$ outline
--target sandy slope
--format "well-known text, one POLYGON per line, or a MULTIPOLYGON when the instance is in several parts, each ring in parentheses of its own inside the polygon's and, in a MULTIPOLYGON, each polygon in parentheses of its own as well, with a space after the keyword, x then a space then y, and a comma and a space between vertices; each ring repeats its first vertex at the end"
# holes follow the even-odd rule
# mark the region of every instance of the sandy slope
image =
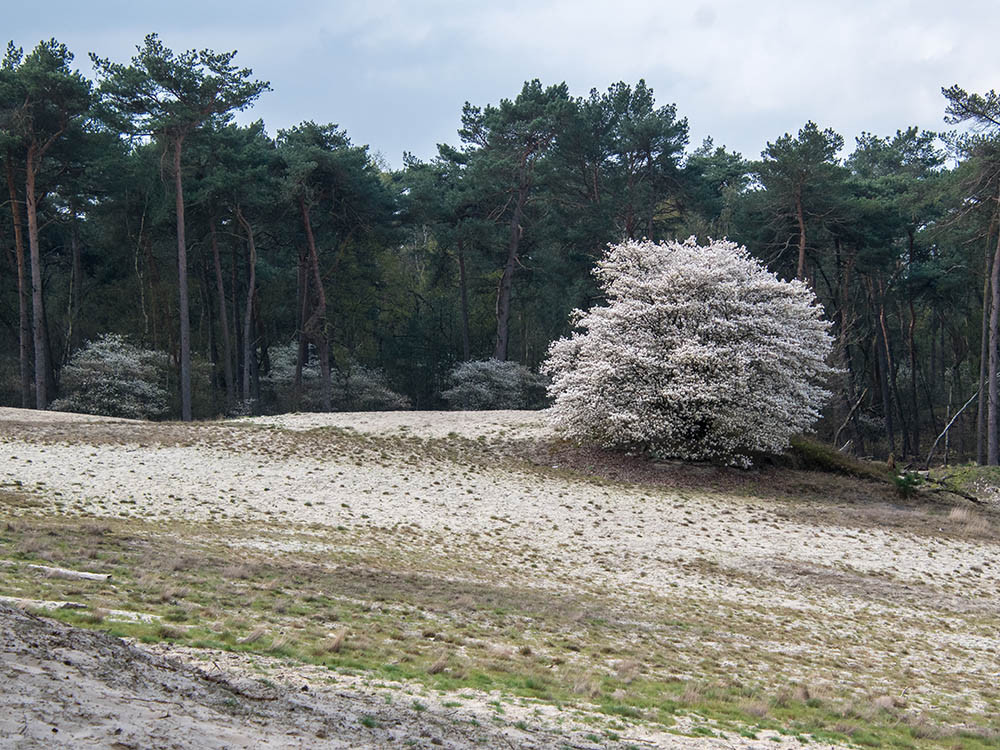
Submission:
POLYGON ((201 669, 124 644, 121 640, 36 617, 0 604, 0 676, 4 681, 0 693, 0 747, 27 748, 186 748, 210 750, 272 748, 379 749, 414 738, 441 748, 515 746, 529 748, 556 748, 573 738, 537 733, 533 736, 490 725, 489 721, 459 724, 432 711, 417 711, 404 704, 387 704, 384 697, 344 686, 332 687, 297 679, 289 686, 263 685, 231 669, 224 675, 214 662, 201 669), (361 717, 368 717, 374 728, 361 724, 361 717))
MULTIPOLYGON (((27 488, 47 499, 53 512, 195 520, 230 527, 270 529, 240 536, 239 543, 258 549, 290 550, 323 546, 321 533, 311 542, 309 528, 348 528, 359 548, 390 529, 408 528, 413 551, 443 546, 478 569, 497 568, 508 581, 566 590, 610 592, 632 606, 668 593, 687 606, 729 612, 779 612, 772 639, 746 644, 725 635, 677 645, 732 660, 750 677, 777 682, 804 679, 817 686, 851 679, 841 670, 863 664, 870 678, 858 679, 858 693, 904 692, 915 707, 951 699, 990 709, 982 691, 1000 675, 1000 633, 982 624, 997 619, 1000 596, 997 543, 953 533, 934 538, 902 528, 861 527, 833 516, 795 515, 779 500, 613 484, 548 467, 543 471, 500 460, 495 468, 482 459, 511 441, 539 440, 552 436, 537 412, 290 415, 194 426, 150 425, 0 408, 0 484, 27 488), (827 667, 796 657, 810 640, 836 653, 827 667), (868 684, 882 661, 900 673, 880 686, 868 684), (902 658, 892 649, 901 637, 925 645, 902 658), (785 618, 809 634, 791 642, 785 618), (753 655, 759 648, 769 652, 767 665, 753 655), (950 654, 945 664, 934 657, 941 651, 950 654), (479 451, 471 465, 463 457, 479 451)), ((197 712, 186 718, 191 732, 204 720, 197 712)), ((690 740, 708 747, 712 740, 690 740)))

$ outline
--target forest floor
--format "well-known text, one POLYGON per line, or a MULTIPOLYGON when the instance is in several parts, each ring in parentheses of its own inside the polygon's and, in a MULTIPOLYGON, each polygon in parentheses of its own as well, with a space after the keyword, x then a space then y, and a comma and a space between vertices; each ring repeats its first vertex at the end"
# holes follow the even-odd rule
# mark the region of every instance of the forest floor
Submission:
POLYGON ((648 461, 574 447, 550 432, 539 413, 517 412, 298 415, 190 424, 146 423, 0 408, 0 748, 13 747, 467 747, 568 748, 1000 747, 1000 504, 923 491, 904 501, 888 483, 778 467, 741 470, 648 461))

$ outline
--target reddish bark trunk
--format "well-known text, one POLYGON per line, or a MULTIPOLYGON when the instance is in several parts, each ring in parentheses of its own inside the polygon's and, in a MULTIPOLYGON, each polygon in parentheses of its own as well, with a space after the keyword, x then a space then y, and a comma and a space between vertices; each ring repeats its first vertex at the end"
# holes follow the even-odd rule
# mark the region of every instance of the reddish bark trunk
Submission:
POLYGON ((46 373, 47 363, 45 340, 43 329, 45 319, 43 298, 37 213, 36 178, 39 155, 36 145, 32 144, 28 149, 26 163, 26 183, 25 196, 28 231, 32 296, 32 335, 34 347, 34 364, 35 403, 37 409, 44 409, 48 406, 46 373))
POLYGON ((216 287, 217 291, 220 323, 219 323, 222 336, 227 411, 231 409, 235 402, 235 388, 232 358, 232 345, 227 318, 226 297, 219 250, 217 240, 214 216, 210 222, 210 241, 213 257, 216 287))
POLYGON ((31 375, 32 367, 30 322, 28 313, 29 301, 25 271, 25 257, 22 220, 19 208, 19 202, 15 185, 13 167, 9 152, 5 163, 7 183, 11 207, 15 246, 19 323, 19 350, 21 401, 22 408, 29 408, 31 403, 31 375))
POLYGON ((180 381, 182 420, 191 422, 192 416, 190 338, 190 329, 189 308, 183 189, 181 163, 183 137, 175 137, 173 144, 174 153, 173 158, 175 189, 175 204, 177 235, 179 319, 180 326, 179 339, 180 381))

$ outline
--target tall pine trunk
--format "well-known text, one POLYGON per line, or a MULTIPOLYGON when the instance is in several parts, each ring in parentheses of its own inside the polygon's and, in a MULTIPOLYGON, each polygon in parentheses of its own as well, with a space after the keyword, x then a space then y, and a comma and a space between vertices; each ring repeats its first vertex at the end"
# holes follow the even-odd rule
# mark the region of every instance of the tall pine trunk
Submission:
POLYGON ((988 362, 991 259, 991 247, 992 233, 988 230, 987 237, 987 248, 984 254, 984 269, 983 300, 981 322, 981 340, 980 361, 976 423, 977 427, 977 463, 983 465, 986 461, 986 427, 987 399, 985 395, 987 391, 986 385, 988 362))
MULTIPOLYGON (((241 329, 239 323, 239 281, 237 271, 239 266, 238 249, 238 238, 232 235, 230 245, 231 269, 231 292, 232 306, 228 316, 231 321, 230 337, 233 343, 233 363, 234 373, 240 373, 242 344, 241 329)), ((234 390, 238 390, 237 386, 234 374, 234 390)))
POLYGON ((297 320, 297 349, 293 391, 293 400, 295 411, 301 408, 303 368, 306 364, 308 357, 308 335, 305 328, 309 313, 310 299, 309 294, 308 251, 300 249, 298 256, 297 282, 298 304, 296 312, 297 320))
POLYGON ((321 403, 324 411, 332 411, 330 351, 329 344, 329 332, 327 318, 327 302, 318 260, 318 253, 312 228, 309 208, 304 198, 300 196, 299 201, 306 235, 313 281, 315 285, 317 297, 315 310, 311 316, 311 323, 306 326, 315 337, 317 345, 321 371, 321 403))
POLYGON ((254 359, 253 315, 256 280, 256 253, 255 242, 252 228, 237 205, 235 212, 236 217, 246 233, 248 245, 248 281, 244 317, 243 356, 244 360, 243 377, 243 400, 249 403, 253 398, 252 386, 252 363, 254 359))
POLYGON ((460 298, 461 308, 463 361, 467 361, 471 358, 469 312, 467 288, 467 283, 464 246, 464 241, 460 238, 457 241, 457 255, 459 270, 460 298))
POLYGON ((183 137, 176 137, 173 143, 173 161, 175 185, 175 203, 178 263, 178 292, 179 310, 180 384, 182 420, 191 422, 192 416, 190 334, 187 259, 185 233, 184 202, 181 163, 183 137))
POLYGON ((798 258, 797 267, 797 278, 800 280, 805 280, 806 245, 806 227, 804 217, 804 211, 801 194, 801 186, 797 191, 795 196, 796 210, 796 218, 799 230, 798 258))
POLYGON ((1000 421, 998 398, 998 351, 1000 328, 1000 232, 998 232, 990 278, 991 292, 991 305, 989 323, 989 344, 987 382, 988 401, 987 422, 987 464, 992 465, 1000 464, 1000 446, 998 446, 998 428, 1000 421))
POLYGON ((48 406, 47 391, 47 368, 46 343, 43 329, 45 322, 37 215, 36 179, 39 155, 36 147, 33 143, 28 149, 26 161, 25 198, 28 228, 32 297, 32 335, 34 347, 34 364, 35 403, 37 409, 44 409, 48 406))
MULTIPOLYGON (((920 416, 917 383, 917 374, 918 370, 915 338, 916 320, 916 314, 913 291, 911 287, 908 292, 909 321, 907 330, 908 350, 910 362, 910 397, 912 413, 912 419, 911 428, 913 453, 919 457, 921 453, 920 436, 920 416)), ((912 271, 915 264, 915 240, 913 228, 908 228, 909 267, 912 271)))
POLYGON ((909 302, 908 344, 910 363, 910 397, 912 412, 912 440, 914 453, 919 456, 921 450, 920 441, 920 418, 917 383, 917 377, 918 369, 915 338, 916 314, 914 303, 911 295, 909 302))
POLYGON ((890 351, 887 335, 887 328, 885 324, 884 301, 882 294, 882 283, 880 278, 878 289, 878 295, 876 299, 873 281, 868 280, 870 304, 877 305, 875 311, 875 320, 876 334, 873 341, 875 372, 879 389, 881 393, 883 416, 887 441, 890 455, 894 455, 896 448, 895 443, 894 408, 890 386, 890 363, 888 355, 890 351))
POLYGON ((210 242, 213 258, 216 288, 218 300, 219 318, 219 325, 222 336, 225 385, 227 411, 231 410, 235 403, 235 388, 232 358, 232 344, 228 322, 225 287, 217 238, 214 216, 210 221, 210 242))
POLYGON ((74 347, 77 336, 77 324, 79 317, 80 304, 82 285, 81 252, 77 222, 77 215, 74 207, 71 213, 71 234, 70 238, 71 252, 71 274, 69 288, 69 297, 67 305, 67 322, 62 362, 68 361, 74 347))
POLYGON ((11 208, 15 247, 19 324, 19 355, 21 402, 22 408, 29 408, 31 403, 32 371, 31 340, 30 320, 28 311, 29 303, 28 287, 26 276, 23 228, 16 188, 11 154, 8 152, 5 162, 6 177, 11 208))
POLYGON ((518 261, 519 246, 522 230, 523 209, 527 198, 528 186, 523 167, 520 176, 516 202, 510 223, 508 255, 499 284, 496 307, 497 330, 493 359, 503 361, 507 360, 511 306, 512 284, 515 267, 518 261))

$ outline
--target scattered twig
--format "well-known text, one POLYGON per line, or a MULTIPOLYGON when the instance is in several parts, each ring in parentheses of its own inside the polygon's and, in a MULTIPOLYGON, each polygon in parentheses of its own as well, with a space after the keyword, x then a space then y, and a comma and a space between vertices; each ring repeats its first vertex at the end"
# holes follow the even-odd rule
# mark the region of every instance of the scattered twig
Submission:
POLYGON ((855 402, 845 419, 836 432, 833 439, 833 444, 836 445, 839 441, 840 434, 845 428, 861 404, 868 391, 868 387, 865 387, 861 394, 855 402))
POLYGON ((128 700, 131 701, 136 701, 154 703, 169 704, 179 706, 183 706, 182 703, 175 701, 163 699, 145 698, 137 697, 133 695, 129 695, 128 700))
POLYGON ((967 401, 952 417, 943 430, 938 436, 934 442, 929 452, 924 466, 929 469, 931 460, 935 450, 939 442, 948 432, 952 425, 962 413, 976 398, 979 394, 979 388, 967 401))
POLYGON ((280 699, 281 695, 256 695, 245 690, 232 683, 225 675, 218 675, 201 672, 201 676, 208 681, 219 685, 234 693, 250 700, 259 701, 274 701, 280 699))

